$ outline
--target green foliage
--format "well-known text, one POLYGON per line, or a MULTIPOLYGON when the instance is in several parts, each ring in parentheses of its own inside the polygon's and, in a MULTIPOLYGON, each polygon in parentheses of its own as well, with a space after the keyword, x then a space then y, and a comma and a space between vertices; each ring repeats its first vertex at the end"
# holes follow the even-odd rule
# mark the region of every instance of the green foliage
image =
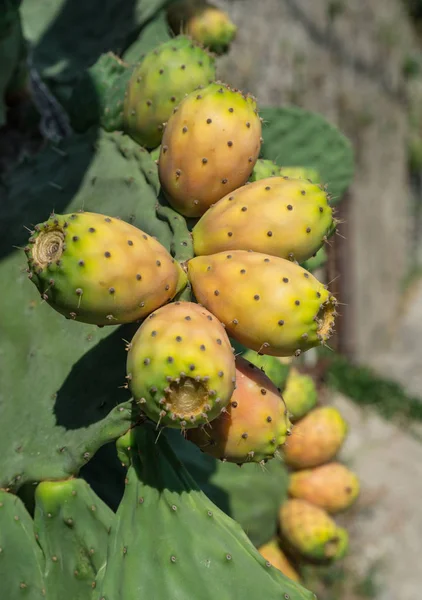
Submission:
POLYGON ((238 597, 244 596, 251 600, 262 598, 279 600, 283 595, 291 600, 311 600, 315 596, 268 565, 253 546, 239 525, 225 515, 203 494, 181 462, 177 458, 164 436, 158 436, 154 426, 146 423, 134 430, 129 449, 131 464, 127 473, 125 492, 116 514, 116 520, 112 527, 106 568, 97 576, 96 599, 117 596, 120 590, 125 589, 125 600, 137 600, 143 589, 151 598, 171 597, 176 600, 194 596, 204 600, 217 598, 221 600, 232 598, 234 586, 238 597))
POLYGON ((98 571, 105 565, 109 532, 115 517, 111 509, 100 500, 83 479, 71 479, 64 481, 47 481, 39 484, 36 491, 36 502, 34 522, 36 536, 45 558, 44 573, 47 598, 68 598, 72 600, 88 600, 91 596, 93 586, 98 571))
POLYGON ((321 181, 327 186, 327 191, 332 196, 331 204, 338 203, 349 186, 353 178, 354 164, 352 147, 347 138, 342 135, 338 129, 327 121, 321 115, 296 107, 266 107, 260 109, 260 115, 264 119, 263 128, 262 158, 274 160, 281 167, 304 165, 317 170, 321 177, 321 181))
POLYGON ((93 455, 100 446, 124 433, 129 427, 132 415, 128 392, 123 389, 126 357, 124 339, 132 339, 137 324, 117 328, 112 326, 104 329, 67 321, 41 301, 35 287, 26 279, 24 255, 12 248, 24 244, 29 235, 22 225, 40 223, 54 208, 57 212, 83 209, 118 216, 156 237, 167 249, 182 250, 185 257, 189 250, 189 235, 177 218, 177 226, 170 227, 171 209, 166 207, 166 222, 156 214, 158 186, 156 167, 148 153, 123 135, 91 132, 70 138, 59 147, 49 146, 34 159, 17 167, 5 181, 8 194, 4 200, 6 208, 0 218, 0 226, 3 234, 0 245, 0 272, 3 281, 8 281, 7 294, 3 294, 0 301, 0 313, 8 316, 0 323, 0 354, 7 358, 1 361, 0 372, 1 381, 0 404, 4 433, 0 440, 2 467, 0 471, 0 487, 17 489, 26 482, 54 478, 60 479, 76 473, 93 455))
POLYGON ((0 489, 0 571, 1 591, 2 599, 12 600, 23 597, 32 600, 45 600, 45 584, 43 576, 44 564, 44 557, 41 549, 37 543, 35 537, 32 520, 21 500, 17 497, 0 489))

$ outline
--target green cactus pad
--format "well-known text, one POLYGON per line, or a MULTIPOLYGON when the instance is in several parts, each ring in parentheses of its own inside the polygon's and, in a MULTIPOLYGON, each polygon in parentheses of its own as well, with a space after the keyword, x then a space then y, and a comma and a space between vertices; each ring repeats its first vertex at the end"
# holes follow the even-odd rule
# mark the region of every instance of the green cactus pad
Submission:
POLYGON ((1 436, 0 449, 3 465, 0 476, 0 487, 16 489, 26 482, 47 479, 62 479, 78 472, 102 445, 124 433, 130 425, 131 413, 130 394, 123 388, 126 358, 124 339, 131 340, 136 328, 132 326, 100 329, 64 319, 39 298, 37 290, 26 278, 23 251, 15 248, 25 244, 29 232, 22 226, 40 222, 51 210, 76 211, 84 207, 92 211, 101 211, 129 222, 158 239, 167 248, 178 247, 182 240, 175 237, 167 222, 158 217, 156 211, 158 186, 156 166, 148 154, 124 135, 90 132, 82 136, 74 136, 58 147, 50 146, 31 161, 21 164, 4 181, 7 195, 0 221, 2 236, 0 242, 0 274, 9 291, 0 298, 0 313, 7 316, 0 323, 0 354, 8 359, 0 360, 0 414, 5 433, 1 436))
POLYGON ((123 60, 131 64, 139 63, 144 58, 145 54, 156 48, 160 44, 164 43, 172 39, 167 23, 166 12, 165 8, 156 14, 155 18, 144 25, 136 40, 127 47, 123 54, 123 60))
POLYGON ((321 115, 296 107, 266 107, 259 110, 264 121, 262 133, 264 140, 262 148, 262 157, 266 159, 276 159, 278 164, 284 167, 303 165, 317 170, 331 197, 331 205, 339 202, 352 181, 354 170, 354 160, 352 147, 349 141, 336 127, 331 124, 321 115))
POLYGON ((327 261, 327 253, 325 247, 321 247, 314 256, 303 262, 301 266, 307 270, 312 273, 319 269, 325 265, 327 261))
POLYGON ((14 600, 22 597, 31 600, 45 600, 46 596, 45 589, 45 583, 43 575, 44 569, 44 557, 41 549, 37 543, 32 520, 23 503, 18 497, 0 489, 0 567, 1 597, 8 600, 14 600))
POLYGON ((228 517, 203 494, 170 447, 163 435, 158 438, 154 427, 146 424, 134 430, 130 453, 132 464, 127 473, 125 494, 116 515, 116 521, 112 528, 106 567, 98 577, 94 599, 117 597, 120 590, 125 589, 125 600, 137 600, 143 595, 153 598, 166 598, 171 595, 172 600, 185 600, 189 597, 196 597, 202 600, 218 598, 222 600, 245 597, 251 600, 264 598, 268 600, 288 597, 292 600, 312 600, 315 596, 268 565, 251 543, 239 525, 228 517))
POLYGON ((109 532, 115 517, 111 509, 100 500, 83 479, 71 479, 64 481, 48 481, 40 483, 37 487, 35 495, 36 504, 35 508, 34 525, 38 542, 45 556, 45 579, 47 598, 71 598, 71 600, 85 600, 90 597, 97 573, 105 565, 109 532))

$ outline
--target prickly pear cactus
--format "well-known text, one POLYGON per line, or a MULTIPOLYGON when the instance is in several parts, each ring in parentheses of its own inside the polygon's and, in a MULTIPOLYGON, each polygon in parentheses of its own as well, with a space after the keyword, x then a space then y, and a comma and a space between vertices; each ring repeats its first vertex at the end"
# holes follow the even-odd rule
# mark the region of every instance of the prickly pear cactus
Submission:
POLYGON ((193 595, 206 599, 219 598, 223 600, 232 598, 234 585, 238 595, 244 595, 253 600, 263 598, 278 600, 283 594, 293 600, 310 600, 316 596, 271 567, 252 545, 240 527, 215 506, 199 489, 187 471, 177 458, 163 436, 157 438, 155 427, 146 424, 133 430, 129 441, 128 460, 131 464, 127 473, 125 493, 116 515, 116 521, 112 527, 106 568, 98 575, 94 599, 113 597, 123 588, 126 600, 137 600, 143 591, 151 597, 166 597, 170 592, 173 600, 181 600, 193 595))
POLYGON ((260 554, 276 568, 288 577, 294 581, 300 581, 299 575, 286 556, 281 549, 278 540, 275 538, 258 548, 260 554))
POLYGON ((35 494, 35 507, 34 526, 36 537, 45 557, 44 570, 44 578, 47 598, 63 598, 68 597, 74 600, 84 600, 90 597, 97 573, 105 565, 109 533, 115 517, 111 509, 100 500, 83 479, 70 479, 63 481, 44 481, 37 486, 35 494))
POLYGON ((287 379, 285 388, 283 392, 283 397, 290 415, 291 421, 296 421, 303 417, 313 409, 317 403, 318 397, 316 386, 313 378, 309 375, 301 373, 296 368, 291 368, 287 379))
POLYGON ((0 487, 18 489, 24 482, 66 478, 79 471, 102 445, 122 434, 129 428, 132 416, 129 392, 124 387, 126 355, 124 339, 131 340, 137 327, 132 325, 99 329, 95 326, 66 321, 40 298, 35 286, 29 283, 25 272, 23 252, 12 247, 23 247, 30 234, 22 225, 38 223, 54 209, 66 213, 84 209, 121 218, 156 238, 169 250, 181 251, 185 260, 189 253, 189 234, 180 217, 167 206, 157 203, 158 184, 156 167, 148 154, 126 136, 91 131, 82 136, 75 136, 60 145, 48 147, 35 158, 20 165, 5 180, 8 210, 1 214, 1 229, 4 233, 0 241, 1 275, 8 284, 8 292, 0 300, 1 313, 9 316, 0 322, 0 353, 8 359, 1 361, 0 372, 2 383, 0 394, 1 415, 6 434, 1 436, 0 447, 3 464, 0 475, 0 487), (21 427, 23 421, 31 427, 31 434, 21 427))
POLYGON ((336 127, 332 125, 321 115, 294 106, 290 107, 267 107, 260 109, 260 114, 264 121, 262 133, 264 140, 262 147, 262 158, 276 160, 278 165, 284 167, 304 165, 317 171, 330 196, 332 206, 340 201, 352 181, 354 169, 354 161, 351 143, 336 127))

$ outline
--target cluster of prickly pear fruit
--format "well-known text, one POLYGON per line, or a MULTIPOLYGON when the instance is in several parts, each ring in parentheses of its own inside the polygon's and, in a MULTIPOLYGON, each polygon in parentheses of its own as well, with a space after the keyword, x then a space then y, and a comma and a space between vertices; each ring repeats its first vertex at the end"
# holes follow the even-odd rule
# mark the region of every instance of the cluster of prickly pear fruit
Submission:
MULTIPOLYGON (((38 486, 35 496, 35 528, 44 556, 27 564, 42 564, 36 576, 51 597, 95 588, 98 598, 117 594, 163 596, 176 586, 179 597, 211 598, 228 595, 221 569, 227 571, 237 587, 235 594, 251 598, 311 598, 310 594, 277 573, 284 570, 294 582, 300 578, 274 541, 262 549, 263 561, 244 536, 199 490, 167 445, 165 429, 179 430, 191 443, 185 442, 196 453, 198 449, 222 461, 234 463, 265 462, 290 451, 295 433, 314 401, 305 384, 302 401, 297 402, 301 385, 294 384, 292 371, 284 393, 286 370, 281 357, 292 357, 326 342, 333 333, 337 301, 320 281, 297 263, 311 259, 337 227, 326 190, 305 173, 274 170, 258 176, 262 123, 255 98, 216 81, 214 59, 188 37, 180 36, 149 52, 135 69, 108 55, 108 70, 96 74, 103 94, 101 124, 108 131, 123 130, 137 143, 156 150, 158 170, 147 170, 158 199, 153 216, 167 222, 174 238, 170 244, 151 227, 136 227, 114 216, 119 209, 109 217, 97 201, 97 212, 68 211, 36 225, 25 248, 29 275, 45 303, 69 319, 96 326, 132 324, 127 344, 126 385, 133 397, 124 407, 132 409, 131 430, 118 441, 118 456, 128 469, 124 495, 116 514, 110 514, 80 479, 72 479, 79 469, 66 463, 70 480, 62 481, 63 473, 38 486), (160 578, 148 566, 151 555, 160 567, 160 578), (249 350, 237 357, 233 346, 240 343, 249 350), (198 531, 205 543, 197 545, 198 531), (198 590, 197 572, 203 575, 198 590)), ((346 502, 343 488, 333 500, 321 482, 327 474, 304 470, 300 479, 291 482, 290 494, 302 502, 318 494, 320 509, 335 511, 346 502)), ((333 550, 332 525, 328 521, 312 527, 318 538, 306 555, 317 554, 330 542, 330 557, 339 556, 340 549, 333 550)), ((234 29, 214 29, 216 13, 207 6, 206 16, 212 37, 201 38, 205 46, 226 45, 234 29)), ((296 531, 297 511, 288 529, 293 545, 308 541, 307 532, 296 531)), ((340 469, 329 475, 330 486, 338 487, 340 469)), ((203 34, 202 23, 189 31, 194 39, 203 34)), ((107 435, 112 439, 122 435, 122 426, 107 435)), ((142 196, 135 198, 141 210, 147 205, 142 196)), ((9 524, 5 531, 8 545, 13 537, 9 524)), ((123 142, 118 151, 128 153, 123 142)))
MULTIPOLYGON (((335 459, 343 444, 347 433, 347 425, 338 409, 328 406, 317 406, 317 390, 311 376, 299 372, 296 368, 291 367, 283 395, 291 419, 294 424, 289 438, 282 451, 284 461, 291 469, 288 488, 289 498, 281 505, 279 513, 279 538, 271 541, 269 548, 280 565, 280 569, 289 577, 302 562, 329 563, 344 557, 348 549, 348 533, 344 528, 337 525, 331 515, 348 509, 357 499, 359 492, 359 481, 357 475, 335 459)), ((265 546, 259 550, 265 558, 268 548, 265 546)))

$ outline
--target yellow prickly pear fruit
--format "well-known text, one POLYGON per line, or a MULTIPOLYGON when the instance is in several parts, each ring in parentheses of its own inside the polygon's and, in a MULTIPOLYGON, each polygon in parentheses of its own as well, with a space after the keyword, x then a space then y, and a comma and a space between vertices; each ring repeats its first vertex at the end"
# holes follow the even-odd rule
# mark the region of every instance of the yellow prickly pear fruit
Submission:
POLYGON ((227 13, 215 6, 202 0, 180 0, 169 5, 167 16, 169 24, 174 33, 184 32, 189 35, 195 40, 217 54, 222 54, 227 51, 228 47, 233 40, 238 29, 230 19, 227 13))
POLYGON ((286 404, 290 417, 293 422, 301 418, 314 408, 317 402, 317 392, 315 382, 311 376, 301 373, 297 369, 292 367, 289 372, 285 388, 283 391, 283 398, 286 404))
POLYGON ((293 429, 288 442, 283 449, 284 460, 287 465, 295 469, 307 469, 321 465, 333 459, 340 449, 345 439, 348 427, 340 413, 335 407, 322 407, 314 409, 299 421, 293 429))
POLYGON ((178 212, 188 217, 199 217, 214 203, 228 193, 246 183, 258 158, 261 142, 261 122, 258 115, 256 101, 250 96, 246 96, 222 83, 213 83, 202 89, 191 93, 182 101, 169 119, 164 132, 158 166, 161 186, 169 202, 178 212))
POLYGON ((341 464, 333 462, 314 468, 292 473, 290 477, 288 492, 291 497, 306 500, 323 509, 330 513, 336 513, 350 507, 354 502, 358 496, 360 487, 357 475, 341 464))
POLYGON ((142 410, 152 420, 164 426, 183 429, 209 423, 224 411, 231 398, 235 385, 235 361, 230 342, 224 329, 218 320, 205 309, 197 304, 189 302, 175 302, 162 307, 150 315, 143 323, 130 343, 127 364, 127 376, 132 394, 142 410))
POLYGON ((211 311, 224 324, 229 335, 248 348, 266 354, 277 356, 298 356, 301 352, 325 342, 331 336, 335 317, 336 300, 316 278, 298 265, 288 260, 255 252, 237 250, 192 258, 188 263, 188 274, 197 300, 211 311))
POLYGON ((204 452, 221 460, 241 464, 248 462, 260 462, 273 458, 278 448, 285 443, 291 425, 286 412, 286 408, 282 398, 276 387, 266 375, 256 366, 239 356, 235 360, 236 368, 236 388, 225 411, 207 426, 200 429, 193 429, 188 432, 188 439, 193 442, 204 452))
POLYGON ((223 197, 203 215, 192 231, 195 255, 206 255, 228 250, 251 250, 302 262, 314 255, 335 230, 336 225, 326 192, 317 185, 304 180, 279 177, 270 177, 246 185, 223 197))
POLYGON ((160 243, 139 229, 124 221, 101 214, 85 212, 62 215, 53 215, 45 222, 35 226, 35 230, 26 248, 30 278, 37 287, 44 300, 60 313, 75 320, 98 325, 113 325, 135 321, 143 318, 173 298, 187 284, 187 278, 183 270, 160 243))
POLYGON ((287 166, 279 168, 279 174, 284 177, 307 180, 315 184, 320 183, 320 176, 319 172, 315 169, 310 167, 296 166, 287 166))
POLYGON ((346 554, 348 547, 348 535, 346 530, 337 526, 333 519, 322 509, 304 500, 298 499, 290 499, 281 506, 279 515, 280 529, 282 541, 287 543, 289 548, 308 559, 319 561, 336 560, 341 558, 346 554))
POLYGON ((291 564, 284 553, 281 549, 278 540, 274 539, 259 548, 258 550, 263 557, 274 567, 280 571, 285 575, 294 581, 299 582, 300 578, 297 572, 291 564))

